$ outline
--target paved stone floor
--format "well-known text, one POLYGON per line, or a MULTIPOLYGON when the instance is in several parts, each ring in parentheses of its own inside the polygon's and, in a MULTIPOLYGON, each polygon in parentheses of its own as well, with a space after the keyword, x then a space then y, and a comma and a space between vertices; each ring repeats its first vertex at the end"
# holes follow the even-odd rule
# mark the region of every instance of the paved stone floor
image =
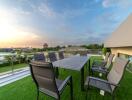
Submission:
POLYGON ((10 72, 2 73, 0 76, 0 87, 1 87, 8 84, 21 79, 30 75, 30 72, 29 67, 25 67, 25 68, 18 69, 13 72, 13 74, 10 70, 10 72))

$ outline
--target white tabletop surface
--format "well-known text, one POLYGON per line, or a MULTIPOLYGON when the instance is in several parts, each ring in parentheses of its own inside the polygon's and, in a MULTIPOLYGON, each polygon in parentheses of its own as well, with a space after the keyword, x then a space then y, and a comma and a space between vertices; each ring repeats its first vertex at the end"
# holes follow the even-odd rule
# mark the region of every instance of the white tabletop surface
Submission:
POLYGON ((53 62, 53 66, 56 67, 68 69, 80 71, 81 69, 88 60, 89 60, 90 56, 82 56, 76 55, 78 56, 74 56, 60 60, 53 62))

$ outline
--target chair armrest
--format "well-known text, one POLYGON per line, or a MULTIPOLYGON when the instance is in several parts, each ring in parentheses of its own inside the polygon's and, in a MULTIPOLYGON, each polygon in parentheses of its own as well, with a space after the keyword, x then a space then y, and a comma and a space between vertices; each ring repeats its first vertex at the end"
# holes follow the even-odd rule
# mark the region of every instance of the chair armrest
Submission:
POLYGON ((66 86, 70 81, 71 83, 72 77, 73 76, 68 76, 63 82, 59 88, 58 89, 61 93, 62 91, 66 86))
MULTIPOLYGON (((109 73, 108 69, 105 67, 101 67, 103 73, 104 72, 109 73)), ((101 70, 100 69, 100 71, 101 71, 101 70)))
POLYGON ((111 83, 106 80, 101 79, 99 78, 93 77, 89 77, 89 82, 90 80, 91 79, 105 83, 111 85, 115 86, 119 86, 119 85, 112 83, 111 83))
POLYGON ((106 67, 98 66, 99 67, 92 66, 91 70, 94 72, 100 72, 98 73, 108 74, 109 72, 107 68, 106 67))
POLYGON ((102 70, 107 73, 106 74, 110 73, 109 72, 108 70, 102 70))

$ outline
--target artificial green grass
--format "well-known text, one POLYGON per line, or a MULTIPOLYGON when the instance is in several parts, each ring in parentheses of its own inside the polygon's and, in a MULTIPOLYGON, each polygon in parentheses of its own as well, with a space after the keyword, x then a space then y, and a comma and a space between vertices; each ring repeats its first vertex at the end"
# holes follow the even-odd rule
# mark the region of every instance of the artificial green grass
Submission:
MULTIPOLYGON (((25 78, 8 85, 4 86, 0 88, 0 100, 36 100, 36 95, 37 95, 36 91, 36 87, 30 76, 25 78)), ((80 79, 80 73, 76 71, 66 70, 61 69, 59 70, 60 74, 59 78, 62 79, 63 79, 69 75, 72 75, 73 77, 73 84, 74 96, 74 100, 86 100, 86 96, 86 92, 82 92, 81 90, 80 79)), ((115 100, 131 100, 132 96, 132 84, 131 86, 132 80, 132 74, 126 71, 124 77, 121 82, 120 86, 117 90, 115 96, 115 100)), ((88 99, 87 100, 111 100, 111 96, 109 94, 105 94, 105 96, 101 96, 99 93, 100 91, 98 89, 94 88, 91 87, 87 95, 88 95, 88 99)), ((68 85, 61 96, 61 100, 70 100, 70 90, 68 85)), ((54 100, 54 99, 45 95, 41 93, 40 96, 39 100, 54 100)), ((88 75, 87 70, 89 69, 85 68, 85 76, 87 76, 88 75)))
MULTIPOLYGON (((12 70, 12 66, 3 66, 5 67, 0 67, 0 73, 8 71, 11 71, 12 70)), ((27 64, 23 63, 21 64, 19 64, 13 65, 13 69, 24 68, 22 67, 27 67, 27 64)))

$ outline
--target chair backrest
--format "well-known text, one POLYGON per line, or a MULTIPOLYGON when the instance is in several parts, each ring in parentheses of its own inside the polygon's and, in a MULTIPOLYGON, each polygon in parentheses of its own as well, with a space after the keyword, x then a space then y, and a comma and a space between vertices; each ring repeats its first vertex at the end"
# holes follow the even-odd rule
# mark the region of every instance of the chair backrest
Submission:
POLYGON ((111 66, 114 56, 114 54, 110 54, 110 56, 108 58, 107 65, 106 63, 105 68, 107 68, 107 69, 111 66))
POLYGON ((53 72, 53 67, 52 63, 45 62, 31 61, 30 66, 32 78, 33 78, 36 84, 38 89, 41 90, 43 90, 44 93, 48 95, 52 96, 56 98, 58 98, 59 94, 56 83, 55 79, 54 70, 53 72))
POLYGON ((105 56, 105 57, 104 61, 107 62, 108 60, 108 58, 110 54, 110 52, 107 52, 105 56))
POLYGON ((44 61, 45 62, 46 61, 44 53, 38 53, 34 54, 34 60, 37 61, 44 61))
MULTIPOLYGON (((114 61, 112 68, 107 77, 108 81, 111 83, 118 85, 122 78, 124 73, 125 68, 129 62, 129 60, 127 59, 123 59, 118 57, 115 59, 115 63, 114 61)), ((112 91, 116 90, 115 89, 115 86, 111 85, 112 91)))
POLYGON ((59 53, 58 51, 59 59, 64 59, 64 52, 60 51, 59 53))
POLYGON ((51 52, 49 53, 48 54, 49 58, 51 62, 57 61, 57 58, 55 52, 51 52))

